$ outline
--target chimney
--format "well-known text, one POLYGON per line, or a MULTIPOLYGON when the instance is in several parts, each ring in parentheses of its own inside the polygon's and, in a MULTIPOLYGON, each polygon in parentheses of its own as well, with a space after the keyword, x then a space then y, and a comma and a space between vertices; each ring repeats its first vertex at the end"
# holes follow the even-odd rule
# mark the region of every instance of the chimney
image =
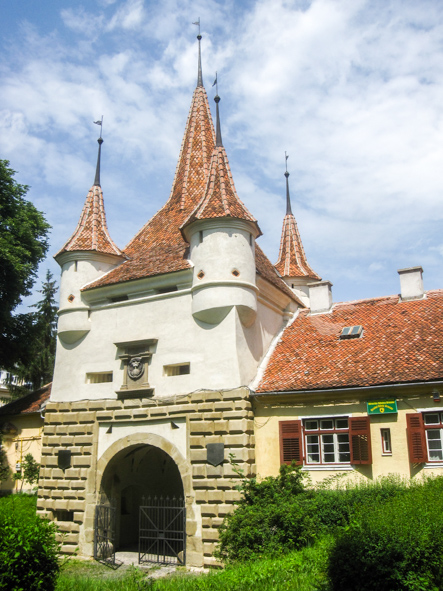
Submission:
POLYGON ((422 276, 423 270, 421 266, 417 266, 398 270, 400 281, 401 300, 406 301, 420 299, 424 297, 423 279, 422 276))
POLYGON ((326 312, 330 312, 332 305, 332 283, 328 280, 308 284, 311 314, 326 312))

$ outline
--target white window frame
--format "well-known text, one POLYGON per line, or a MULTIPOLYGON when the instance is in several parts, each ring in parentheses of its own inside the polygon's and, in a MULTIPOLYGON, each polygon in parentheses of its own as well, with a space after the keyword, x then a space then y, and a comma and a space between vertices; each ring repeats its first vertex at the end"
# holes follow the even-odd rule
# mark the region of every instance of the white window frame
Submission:
POLYGON ((351 467, 350 458, 349 415, 336 415, 334 416, 328 416, 306 417, 302 418, 303 448, 304 446, 304 466, 307 468, 328 469, 336 467, 351 467), (348 452, 340 452, 349 454, 349 461, 339 461, 340 446, 339 435, 348 434, 348 441, 344 443, 348 448, 348 452), (319 461, 308 461, 308 448, 313 445, 318 445, 318 449, 319 461), (330 452, 325 452, 325 445, 333 445, 334 462, 325 461, 325 454, 330 452), (316 421, 318 425, 317 429, 307 429, 305 424, 316 421), (347 420, 347 427, 343 428, 337 427, 337 422, 341 420, 347 420), (333 421, 333 426, 329 429, 325 427, 321 422, 333 421), (308 437, 318 437, 318 443, 308 442, 308 437), (323 438, 328 436, 332 435, 332 442, 325 442, 323 438))

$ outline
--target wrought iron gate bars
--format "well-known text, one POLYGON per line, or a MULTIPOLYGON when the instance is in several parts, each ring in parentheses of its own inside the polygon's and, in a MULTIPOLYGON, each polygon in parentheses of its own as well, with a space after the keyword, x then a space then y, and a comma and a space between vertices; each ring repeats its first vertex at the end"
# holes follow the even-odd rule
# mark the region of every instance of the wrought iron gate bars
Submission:
POLYGON ((94 544, 94 559, 101 562, 105 562, 115 567, 115 506, 112 504, 98 504, 95 509, 94 544))
POLYGON ((150 562, 161 564, 179 564, 184 565, 186 561, 186 510, 183 498, 148 497, 140 508, 139 537, 139 563, 150 562))

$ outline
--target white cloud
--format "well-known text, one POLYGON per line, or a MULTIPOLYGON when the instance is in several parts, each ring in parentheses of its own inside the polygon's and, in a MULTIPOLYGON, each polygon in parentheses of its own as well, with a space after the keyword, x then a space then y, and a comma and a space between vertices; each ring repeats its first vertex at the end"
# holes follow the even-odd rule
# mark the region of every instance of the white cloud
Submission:
POLYGON ((284 206, 284 150, 288 150, 293 207, 312 268, 334 282, 340 298, 381 294, 397 289, 395 269, 425 260, 432 287, 443 284, 440 237, 443 214, 441 162, 443 157, 443 118, 440 105, 443 88, 443 5, 435 0, 403 0, 313 0, 309 2, 258 0, 245 3, 215 1, 166 0, 162 2, 101 0, 84 8, 69 0, 60 12, 64 27, 42 35, 37 13, 29 15, 29 23, 20 25, 21 36, 0 67, 0 150, 20 172, 20 181, 32 184, 54 225, 53 243, 55 251, 64 239, 65 225, 73 229, 92 178, 96 153, 94 120, 104 114, 103 185, 112 235, 122 247, 143 222, 162 205, 169 193, 197 70, 194 20, 201 16, 204 79, 212 105, 214 70, 219 72, 223 137, 239 194, 265 231, 261 243, 273 262, 277 257, 284 206), (61 192, 70 205, 62 206, 61 192), (59 220, 69 215, 72 222, 59 220))

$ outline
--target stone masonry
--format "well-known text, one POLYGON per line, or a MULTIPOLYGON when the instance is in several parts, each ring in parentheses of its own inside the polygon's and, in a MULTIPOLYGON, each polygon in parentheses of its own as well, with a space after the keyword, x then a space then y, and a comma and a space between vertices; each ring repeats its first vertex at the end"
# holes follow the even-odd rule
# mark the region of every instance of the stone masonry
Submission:
MULTIPOLYGON (((56 511, 72 511, 73 521, 58 520, 63 552, 71 555, 78 547, 80 555, 92 555, 94 534, 94 508, 97 502, 101 478, 105 466, 97 455, 99 422, 116 423, 130 420, 137 437, 137 422, 153 420, 186 418, 188 438, 187 458, 180 467, 187 506, 187 564, 215 564, 213 554, 218 538, 218 528, 226 514, 232 511, 240 495, 235 487, 240 478, 229 462, 229 453, 233 454, 246 477, 256 476, 253 416, 248 389, 244 387, 228 391, 203 391, 167 399, 87 400, 78 402, 49 403, 46 408, 39 487, 38 513, 56 521, 56 511), (206 446, 210 443, 223 443, 225 447, 224 464, 214 467, 208 463, 206 446), (58 451, 63 449, 71 450, 71 467, 63 470, 58 467, 58 451), (198 506, 201 512, 201 538, 198 534, 200 518, 191 507, 198 506)), ((137 442, 143 443, 142 433, 137 442)), ((122 441, 120 449, 126 444, 122 441)))

